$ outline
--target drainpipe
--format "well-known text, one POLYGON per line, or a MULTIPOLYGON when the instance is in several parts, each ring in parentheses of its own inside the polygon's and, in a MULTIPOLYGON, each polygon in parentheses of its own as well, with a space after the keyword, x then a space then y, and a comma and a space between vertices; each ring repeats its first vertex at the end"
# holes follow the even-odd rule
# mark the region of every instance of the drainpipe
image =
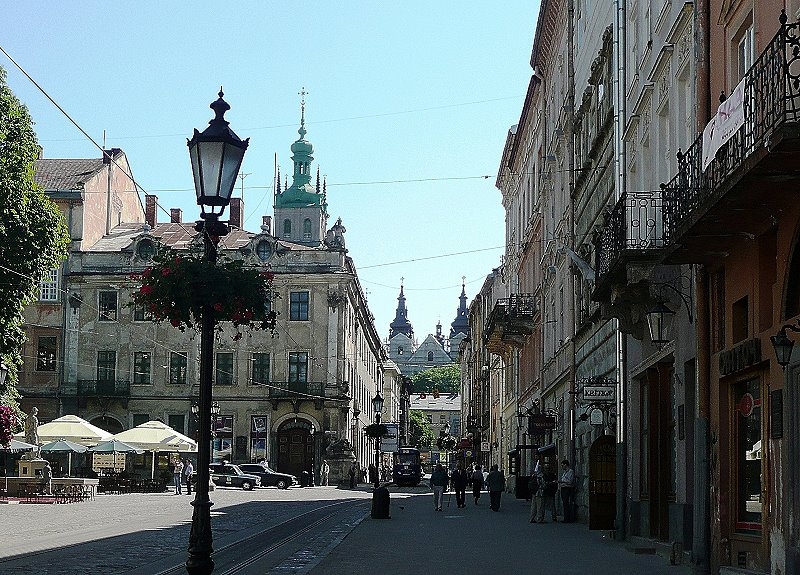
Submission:
MULTIPOLYGON (((575 110, 575 68, 574 64, 575 56, 575 11, 574 0, 569 0, 568 9, 568 36, 570 40, 568 44, 568 76, 570 80, 568 86, 568 110, 566 131, 567 137, 569 185, 568 214, 570 235, 566 243, 571 250, 575 251, 575 220, 574 216, 575 164, 574 122, 575 110)), ((566 292, 572 297, 572 305, 569 306, 571 330, 567 352, 570 359, 568 382, 569 387, 567 412, 569 416, 568 458, 574 470, 576 463, 575 418, 576 379, 575 340, 576 329, 575 304, 575 275, 569 272, 566 277, 568 283, 566 292)))
MULTIPOLYGON (((615 141, 614 156, 616 184, 614 197, 617 201, 626 190, 626 146, 623 138, 626 120, 626 5, 625 0, 615 0, 614 5, 615 14, 613 34, 614 50, 614 135, 615 141)), ((627 374, 627 346, 626 335, 621 332, 618 320, 614 319, 614 325, 617 342, 617 374, 618 378, 616 404, 617 419, 616 470, 616 504, 615 539, 626 540, 628 528, 627 505, 628 492, 627 487, 628 483, 626 429, 627 421, 626 415, 627 374)))
POLYGON ((709 290, 708 271, 701 267, 696 277, 697 305, 696 321, 697 337, 697 363, 695 389, 697 410, 695 424, 695 445, 693 521, 694 542, 692 548, 692 558, 693 572, 699 574, 708 574, 710 570, 710 502, 709 491, 711 486, 710 481, 709 452, 711 447, 709 430, 710 400, 710 333, 708 295, 709 290))

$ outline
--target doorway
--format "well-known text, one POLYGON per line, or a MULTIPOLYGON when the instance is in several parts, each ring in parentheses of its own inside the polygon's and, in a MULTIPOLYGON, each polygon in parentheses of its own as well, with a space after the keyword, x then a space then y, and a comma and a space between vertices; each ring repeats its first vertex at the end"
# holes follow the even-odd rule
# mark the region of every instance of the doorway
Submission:
POLYGON ((616 452, 615 437, 611 435, 603 435, 594 441, 589 450, 589 530, 613 530, 616 516, 616 452))
POLYGON ((277 471, 294 475, 299 478, 304 470, 313 473, 314 465, 314 459, 312 425, 304 420, 294 419, 283 423, 279 428, 276 435, 278 448, 277 471))

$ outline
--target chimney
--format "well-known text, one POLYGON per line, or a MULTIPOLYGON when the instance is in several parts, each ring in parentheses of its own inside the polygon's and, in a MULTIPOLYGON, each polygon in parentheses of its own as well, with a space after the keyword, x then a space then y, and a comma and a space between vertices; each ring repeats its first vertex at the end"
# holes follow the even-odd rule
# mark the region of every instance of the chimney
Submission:
POLYGON ((102 155, 103 164, 110 164, 112 158, 121 152, 121 149, 115 147, 110 149, 104 150, 103 157, 102 155))
POLYGON ((155 228, 157 223, 157 196, 148 194, 145 194, 145 220, 152 230, 155 228))
POLYGON ((179 208, 170 208, 170 223, 182 223, 182 210, 179 208))
POLYGON ((237 229, 242 229, 243 225, 243 202, 242 198, 237 198, 235 197, 230 199, 229 210, 230 208, 229 217, 229 226, 239 228, 237 229))
POLYGON ((272 235, 271 232, 271 223, 272 217, 265 214, 262 218, 262 224, 261 228, 262 232, 268 235, 272 235))

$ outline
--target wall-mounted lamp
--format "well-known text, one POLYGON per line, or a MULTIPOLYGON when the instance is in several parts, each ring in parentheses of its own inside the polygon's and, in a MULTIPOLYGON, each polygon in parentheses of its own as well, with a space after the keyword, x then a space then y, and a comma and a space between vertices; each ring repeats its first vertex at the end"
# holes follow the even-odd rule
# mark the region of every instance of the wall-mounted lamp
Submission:
MULTIPOLYGON (((670 289, 678 295, 685 306, 687 311, 689 322, 693 324, 693 305, 691 288, 688 296, 684 295, 681 290, 669 283, 658 283, 659 293, 656 303, 646 314, 649 331, 652 342, 658 345, 663 345, 674 339, 672 332, 672 328, 673 322, 676 312, 666 305, 663 295, 664 288, 670 289)), ((682 280, 685 276, 678 276, 682 280)))
POLYGON ((770 337, 771 342, 775 351, 777 363, 783 368, 789 364, 794 346, 794 341, 787 336, 786 329, 790 330, 794 332, 800 332, 800 319, 795 325, 789 324, 785 324, 776 335, 770 337))

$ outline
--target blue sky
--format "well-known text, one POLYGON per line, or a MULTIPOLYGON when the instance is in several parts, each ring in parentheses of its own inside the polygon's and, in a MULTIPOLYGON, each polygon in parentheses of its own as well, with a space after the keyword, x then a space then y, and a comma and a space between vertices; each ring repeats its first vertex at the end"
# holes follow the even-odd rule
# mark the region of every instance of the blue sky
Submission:
MULTIPOLYGON (((198 216, 185 141, 195 128, 203 130, 213 115, 209 107, 221 85, 232 109, 226 116, 237 135, 251 140, 243 165, 246 228, 257 232, 263 214, 271 215, 274 154, 283 174, 291 175, 290 145, 298 136, 301 88, 305 86, 307 139, 315 146, 314 163, 327 178, 330 225, 340 216, 347 230, 345 238, 382 340, 394 315, 402 276, 411 320, 420 341, 441 321, 446 335, 455 316, 463 275, 470 302, 504 251, 504 214, 495 181, 508 128, 518 121, 531 70, 529 62, 539 3, 533 0, 454 2, 194 2, 183 5, 159 2, 63 1, 6 3, 0 44, 94 140, 126 151, 136 181, 165 208, 181 207, 186 221, 198 216)), ((11 89, 29 107, 46 158, 99 157, 100 151, 1 53, 11 89)))

